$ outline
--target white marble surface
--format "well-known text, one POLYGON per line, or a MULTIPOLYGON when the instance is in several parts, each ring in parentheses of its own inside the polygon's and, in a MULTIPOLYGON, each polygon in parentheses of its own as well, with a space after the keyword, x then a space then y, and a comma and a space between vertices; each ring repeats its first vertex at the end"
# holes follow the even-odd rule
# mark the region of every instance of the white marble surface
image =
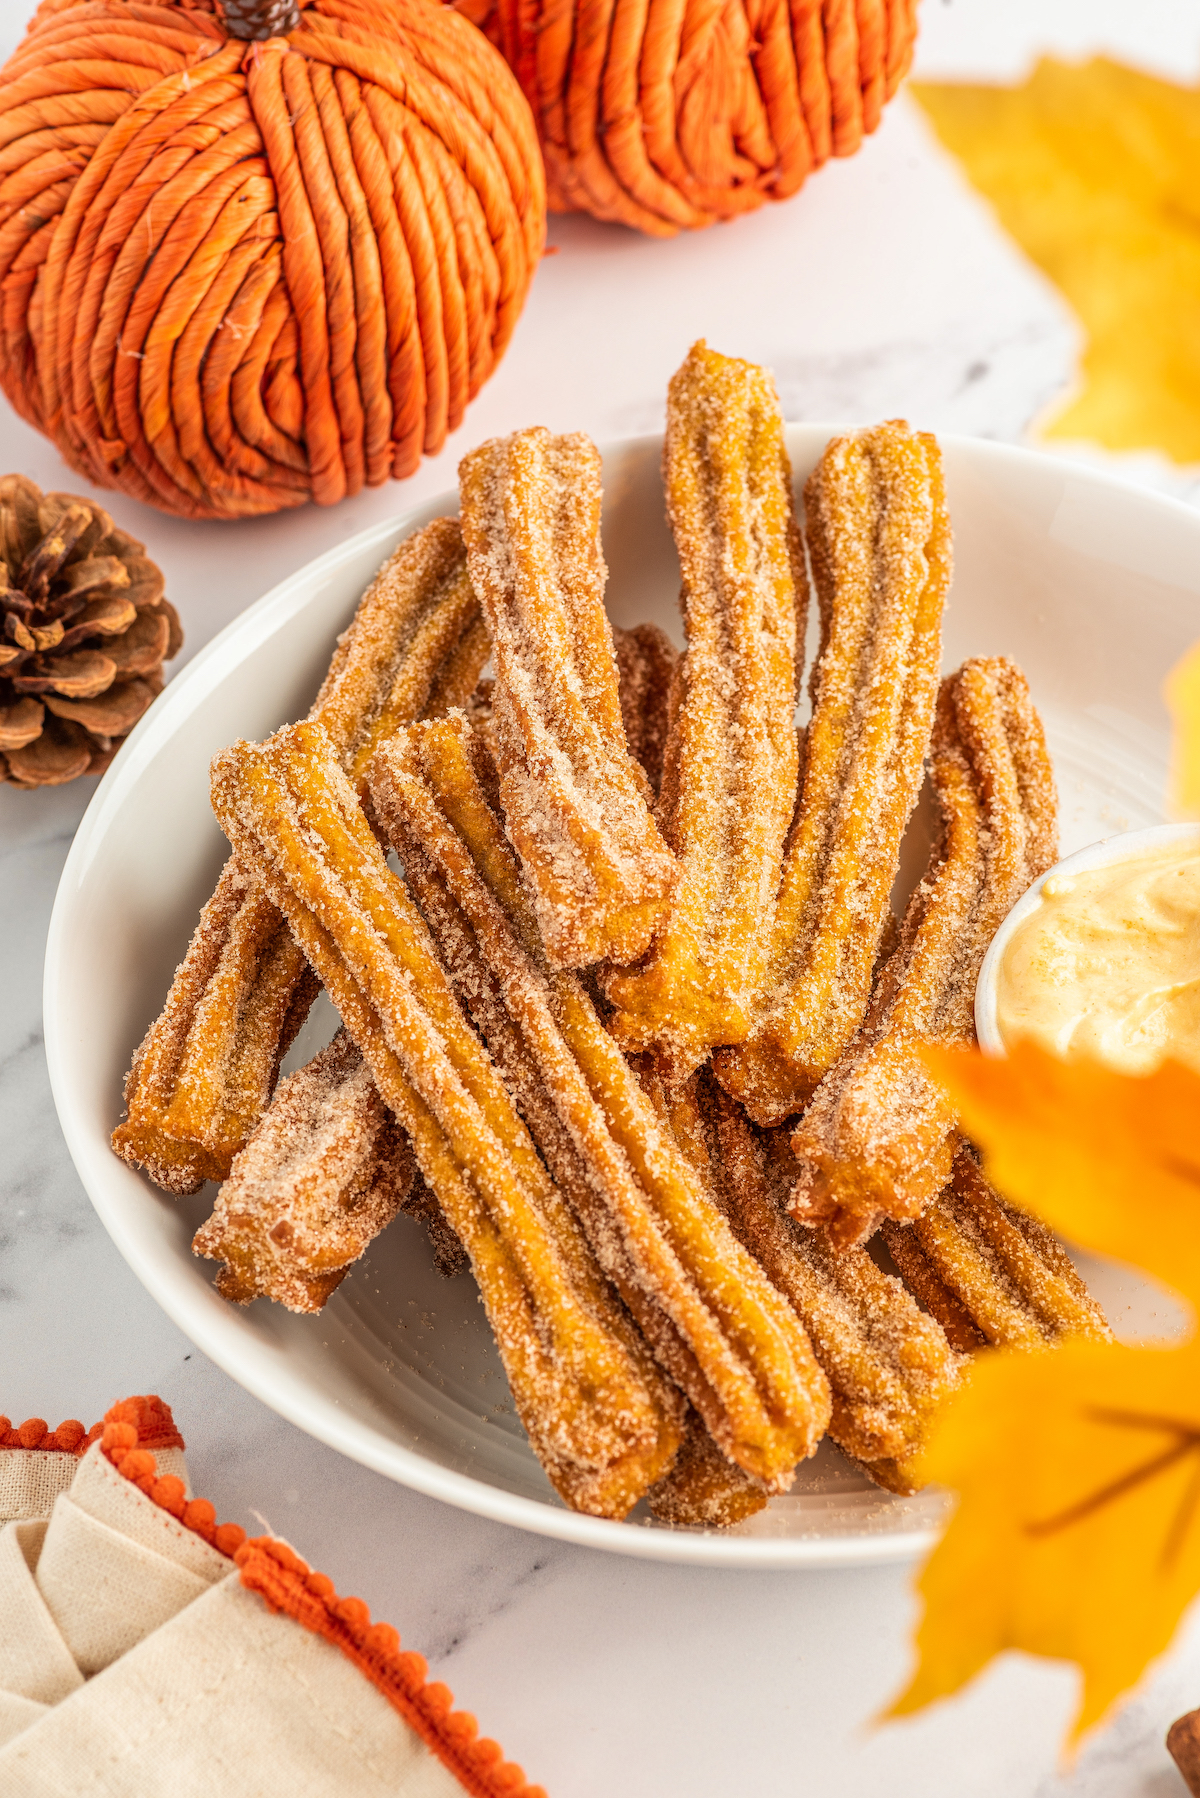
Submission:
MULTIPOLYGON (((913 1610, 909 1567, 789 1575, 720 1573, 639 1563, 551 1544, 447 1509, 357 1468, 276 1418, 195 1352, 123 1265, 92 1212, 61 1140, 46 1079, 40 1028, 41 959, 56 879, 92 783, 33 796, 0 789, 0 912, 4 958, 0 1028, 0 1407, 13 1417, 96 1418, 118 1395, 157 1390, 172 1404, 188 1438, 194 1483, 226 1518, 286 1535, 345 1592, 364 1595, 554 1798, 779 1793, 946 1798, 1170 1798, 1184 1790, 1161 1745, 1168 1721, 1200 1699, 1200 1627, 1188 1628, 1156 1676, 1066 1775, 1056 1771, 1056 1745, 1075 1690, 1070 1670, 1009 1655, 960 1698, 902 1726, 872 1732, 869 1720, 904 1680, 913 1610)), ((698 237, 657 244, 582 219, 553 222, 552 246, 507 359, 444 454, 402 488, 377 489, 335 509, 229 526, 179 524, 114 495, 107 503, 164 566, 193 651, 274 581, 347 534, 451 483, 457 456, 482 437, 535 421, 605 437, 658 424, 665 381, 695 335, 774 367, 789 416, 862 420, 903 411, 923 426, 1019 440, 1072 381, 1077 332, 1062 302, 1012 245, 933 143, 914 105, 902 98, 860 157, 824 171, 793 203, 698 237)), ((1102 50, 1187 81, 1200 73, 1200 13, 1186 0, 926 0, 920 67, 930 78, 1015 79, 1041 49, 1072 58, 1102 50)), ((0 468, 21 468, 47 487, 76 485, 48 445, 0 409, 0 468)), ((1123 459, 1129 477, 1191 496, 1197 478, 1145 455, 1123 459)), ((21 0, 0 8, 0 54, 19 36, 21 0)))

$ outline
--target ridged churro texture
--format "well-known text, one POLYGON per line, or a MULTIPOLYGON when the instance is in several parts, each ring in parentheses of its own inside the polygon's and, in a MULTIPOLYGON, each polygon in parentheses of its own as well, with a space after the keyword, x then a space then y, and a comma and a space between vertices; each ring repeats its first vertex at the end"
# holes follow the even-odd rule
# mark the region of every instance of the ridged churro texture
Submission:
POLYGON ((802 1328, 740 1244, 671 1137, 573 972, 549 968, 515 857, 478 773, 478 750, 465 717, 457 715, 401 731, 377 756, 371 783, 372 811, 400 856, 441 951, 561 1190, 574 1206, 596 1254, 661 1363, 685 1392, 723 1452, 768 1491, 787 1488, 795 1465, 815 1448, 828 1416, 828 1391, 802 1328))
POLYGON ((629 750, 645 771, 653 795, 657 798, 662 783, 663 763, 669 729, 672 690, 681 657, 659 626, 644 622, 631 630, 612 626, 619 682, 619 697, 623 724, 629 750))
POLYGON ((520 855, 550 964, 561 969, 602 961, 631 962, 643 954, 664 918, 676 875, 675 861, 651 817, 649 783, 625 742, 612 633, 603 607, 606 570, 600 545, 600 454, 583 434, 559 437, 537 427, 483 444, 460 464, 461 518, 471 577, 491 636, 495 675, 493 704, 500 787, 509 835, 520 855))
POLYGON ((978 972, 995 931, 1022 892, 1057 859, 1056 795, 1043 731, 1021 670, 1003 657, 970 660, 940 687, 928 770, 941 815, 941 829, 926 874, 907 907, 899 945, 880 973, 865 1026, 821 1084, 791 1138, 801 1171, 790 1209, 806 1223, 826 1225, 835 1241, 844 1245, 868 1236, 881 1216, 914 1217, 947 1185, 954 1156, 957 1123, 952 1108, 920 1061, 919 1041, 968 1044, 975 1041, 973 1005, 978 972))
POLYGON ((283 1082, 249 1141, 236 1157, 213 1213, 193 1239, 193 1252, 223 1262, 215 1284, 223 1297, 242 1305, 263 1294, 298 1312, 318 1312, 351 1266, 402 1206, 414 1182, 412 1153, 384 1105, 354 1043, 341 1030, 318 1056, 283 1082))
MULTIPOLYGON (((233 858, 227 863, 174 979, 162 1011, 137 1051, 126 1085, 127 1118, 113 1132, 112 1147, 166 1190, 190 1194, 208 1179, 223 1180, 269 1102, 281 1059, 306 1015, 318 987, 278 911, 233 858)), ((455 521, 443 518, 403 542, 372 581, 339 645, 312 709, 356 783, 378 742, 423 711, 463 703, 474 687, 487 652, 486 636, 467 574, 460 532, 455 521)))
POLYGON ((797 636, 802 645, 807 589, 779 401, 769 374, 755 365, 720 355, 698 342, 670 384, 663 462, 667 506, 681 565, 686 650, 672 709, 657 816, 664 836, 679 858, 680 874, 669 909, 648 956, 636 968, 612 972, 604 982, 616 1038, 633 1051, 656 1050, 675 1080, 689 1074, 715 1045, 741 1043, 750 1027, 764 981, 784 842, 794 811, 797 769, 795 714, 797 636))
POLYGON ((784 1134, 759 1132, 706 1070, 682 1086, 664 1091, 663 1102, 679 1140, 705 1168, 733 1230, 801 1320, 832 1391, 829 1436, 875 1480, 891 1490, 916 1490, 913 1464, 928 1432, 936 1406, 958 1380, 960 1362, 937 1321, 923 1312, 898 1280, 883 1271, 861 1247, 835 1254, 822 1234, 801 1228, 786 1215, 782 1203, 795 1171, 784 1134))
POLYGON ((515 79, 483 37, 449 8, 414 0, 306 0, 295 29, 251 44, 227 33, 219 0, 43 0, 26 36, 0 73, 0 207, 7 226, 0 242, 0 384, 19 413, 51 438, 68 464, 94 482, 187 518, 237 518, 341 498, 413 471, 457 425, 509 342, 545 241, 544 175, 532 119, 515 79))
POLYGON ((884 1221, 884 1238, 904 1281, 926 1309, 939 1320, 957 1346, 969 1351, 985 1345, 1031 1350, 1070 1335, 1109 1340, 1111 1333, 1103 1312, 1053 1234, 1036 1219, 1004 1201, 987 1182, 970 1150, 962 1147, 955 1158, 952 1179, 919 1219, 910 1224, 884 1221))
POLYGON ((760 1124, 775 1125, 802 1107, 856 1034, 866 1013, 903 833, 919 791, 937 687, 942 615, 951 575, 951 538, 937 441, 896 421, 831 442, 805 488, 806 536, 821 615, 821 650, 812 678, 813 715, 805 733, 797 817, 786 849, 763 1001, 745 1044, 716 1051, 713 1064, 721 1082, 760 1124))
POLYGON ((235 851, 284 914, 369 1066, 380 1095, 408 1135, 421 1170, 470 1258, 519 1415, 551 1481, 570 1505, 600 1515, 621 1517, 668 1468, 679 1443, 679 1427, 662 1394, 662 1383, 540 1157, 501 1079, 455 996, 404 882, 391 872, 323 727, 312 722, 284 729, 262 746, 237 744, 213 760, 213 805, 235 851))
POLYGON ((707 1529, 729 1527, 766 1508, 770 1495, 723 1454, 699 1417, 690 1413, 683 1443, 672 1469, 647 1494, 648 1509, 657 1520, 671 1525, 707 1529))
POLYGON ((866 4, 758 8, 742 0, 718 9, 676 0, 653 0, 625 13, 599 0, 575 0, 571 6, 533 0, 519 7, 496 0, 456 0, 459 10, 481 25, 518 75, 537 122, 546 162, 551 210, 579 210, 658 236, 699 228, 790 196, 831 156, 851 155, 874 128, 909 67, 916 30, 916 0, 871 0, 866 4))

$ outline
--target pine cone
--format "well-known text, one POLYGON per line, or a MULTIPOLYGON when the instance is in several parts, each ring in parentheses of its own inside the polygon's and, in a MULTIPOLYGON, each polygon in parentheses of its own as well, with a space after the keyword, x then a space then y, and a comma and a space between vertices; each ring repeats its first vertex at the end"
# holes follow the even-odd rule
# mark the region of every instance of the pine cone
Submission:
POLYGON ((140 543, 115 527, 107 512, 92 501, 64 493, 43 494, 32 482, 16 474, 0 478, 0 614, 0 778, 22 787, 63 784, 85 773, 102 774, 122 740, 163 687, 162 666, 182 645, 178 614, 163 596, 163 577, 140 543))

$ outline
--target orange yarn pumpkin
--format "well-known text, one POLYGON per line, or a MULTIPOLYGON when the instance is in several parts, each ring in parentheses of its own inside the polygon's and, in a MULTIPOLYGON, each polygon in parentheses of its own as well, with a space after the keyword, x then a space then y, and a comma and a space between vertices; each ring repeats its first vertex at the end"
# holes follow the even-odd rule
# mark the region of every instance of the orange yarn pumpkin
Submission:
POLYGON ((916 31, 914 0, 662 0, 456 0, 459 10, 482 27, 517 74, 537 122, 545 158, 551 210, 581 210, 661 236, 727 219, 791 195, 832 155, 851 155, 879 122, 883 106, 908 70, 916 31))
POLYGON ((467 21, 430 0, 312 0, 290 33, 250 44, 227 34, 218 0, 44 0, 23 44, 0 73, 0 379, 16 410, 52 438, 69 464, 92 480, 189 518, 237 517, 341 497, 414 471, 423 452, 437 451, 504 352, 545 240, 544 175, 529 110, 503 60, 467 21))

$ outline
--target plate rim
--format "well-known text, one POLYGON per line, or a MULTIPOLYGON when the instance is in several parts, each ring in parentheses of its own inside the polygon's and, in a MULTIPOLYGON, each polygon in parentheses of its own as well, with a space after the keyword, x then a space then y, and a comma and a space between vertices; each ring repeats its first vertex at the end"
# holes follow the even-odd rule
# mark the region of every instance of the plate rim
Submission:
MULTIPOLYGON (((239 1340, 212 1326, 212 1314, 195 1306, 187 1286, 162 1291, 152 1257, 103 1187, 88 1180, 93 1146, 72 1106, 62 1058, 59 966, 73 901, 123 790, 154 754, 156 737, 174 733, 176 713, 194 711, 207 693, 281 623, 295 597, 377 543, 380 549, 434 516, 458 515, 458 490, 448 489, 359 530, 286 575, 207 642, 168 683, 159 701, 134 728, 102 778, 78 826, 59 879, 47 934, 43 979, 43 1011, 46 1058, 58 1121, 85 1193, 123 1259, 162 1310, 205 1355, 276 1414, 348 1458, 427 1496, 533 1534, 630 1557, 730 1569, 785 1570, 886 1564, 913 1559, 930 1550, 942 1532, 922 1525, 885 1533, 847 1531, 833 1536, 735 1536, 708 1530, 666 1530, 587 1516, 539 1499, 511 1493, 471 1474, 448 1468, 386 1438, 369 1422, 346 1420, 323 1394, 308 1395, 303 1401, 287 1389, 270 1390, 267 1371, 238 1358, 239 1340)), ((1118 475, 1020 445, 940 432, 938 442, 978 458, 1046 469, 1183 520, 1200 534, 1200 513, 1181 499, 1140 488, 1118 475)), ((860 426, 798 421, 785 426, 790 449, 837 436, 860 426)), ((662 444, 661 431, 610 438, 598 446, 603 458, 662 444)))

